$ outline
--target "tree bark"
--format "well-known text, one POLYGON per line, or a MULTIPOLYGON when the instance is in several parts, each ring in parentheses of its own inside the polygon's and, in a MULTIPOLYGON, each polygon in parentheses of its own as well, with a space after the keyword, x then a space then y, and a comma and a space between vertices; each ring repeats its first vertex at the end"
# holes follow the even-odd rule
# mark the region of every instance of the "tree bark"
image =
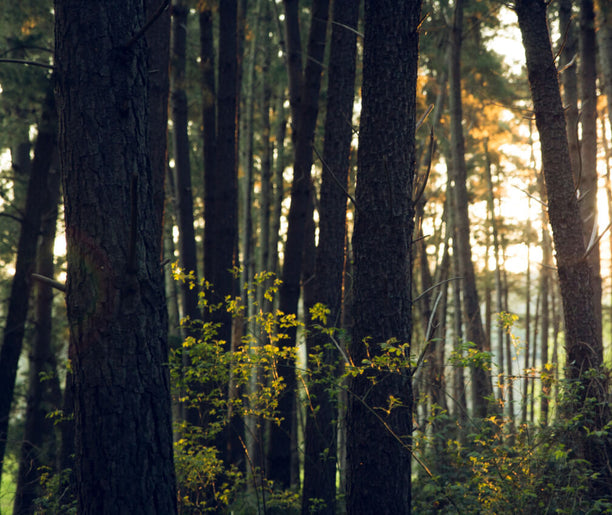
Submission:
MULTIPOLYGON (((587 261, 585 244, 583 238, 583 226, 574 187, 563 111, 546 18, 546 3, 542 0, 519 0, 515 5, 525 49, 529 81, 541 144, 542 160, 548 199, 548 209, 556 252, 556 258, 564 313, 566 337, 565 342, 567 358, 566 375, 571 384, 579 385, 572 402, 566 403, 565 410, 570 414, 583 405, 586 398, 595 398, 598 404, 592 425, 594 429, 604 427, 607 422, 606 391, 596 374, 587 371, 599 371, 603 361, 602 344, 598 334, 597 316, 593 304, 593 275, 587 261)), ((606 440, 600 446, 592 441, 584 443, 584 456, 601 476, 593 481, 592 488, 595 495, 610 492, 610 474, 608 469, 610 445, 606 440)))
POLYGON ((563 93, 568 143, 572 169, 575 182, 577 183, 581 168, 580 157, 580 146, 578 134, 579 117, 578 106, 578 78, 576 60, 578 49, 578 40, 576 36, 575 23, 572 17, 572 8, 573 0, 559 0, 559 31, 561 35, 560 45, 559 66, 561 70, 560 77, 563 93))
MULTIPOLYGON (((215 167, 209 175, 206 171, 205 189, 204 277, 214 288, 213 298, 209 300, 214 304, 225 301, 226 296, 235 294, 235 281, 231 271, 237 263, 237 244, 238 230, 237 207, 237 128, 238 106, 238 8, 236 0, 230 0, 219 3, 219 42, 217 112, 217 133, 215 147, 215 167)), ((222 307, 212 314, 212 321, 220 324, 218 335, 219 339, 225 342, 228 349, 231 343, 232 321, 232 314, 222 307)))
MULTIPOLYGON (((173 0, 171 31, 171 64, 170 68, 171 108, 174 164, 173 172, 176 196, 175 200, 179 234, 178 242, 180 267, 185 274, 194 273, 196 286, 198 274, 194 224, 193 203, 190 158, 190 145, 188 133, 188 104, 186 90, 187 27, 189 8, 185 0, 173 0)), ((199 287, 194 288, 190 281, 182 281, 180 285, 182 312, 182 317, 187 317, 192 321, 199 319, 198 302, 199 287)), ((187 324, 185 334, 193 336, 193 332, 187 324)))
MULTIPOLYGON (((356 66, 356 33, 359 11, 359 3, 352 0, 335 0, 333 8, 333 21, 330 52, 327 106, 322 164, 323 170, 319 207, 319 240, 316 252, 314 283, 314 300, 329 308, 328 323, 330 327, 339 328, 342 303, 343 277, 345 254, 347 190, 352 132, 352 121, 356 66)), ((316 409, 306 417, 305 435, 304 478, 302 493, 302 514, 308 514, 315 498, 323 500, 324 506, 319 513, 335 514, 336 488, 337 401, 335 388, 328 388, 330 370, 336 370, 341 357, 327 335, 315 330, 306 337, 307 355, 323 352, 323 362, 319 371, 314 361, 310 362, 309 369, 313 375, 309 388, 309 393, 316 409)))
POLYGON ((53 154, 56 144, 56 122, 52 113, 54 108, 51 91, 49 91, 41 122, 38 127, 39 131, 34 150, 34 158, 32 162, 18 244, 14 275, 8 305, 2 345, 0 352, 0 478, 6 450, 10 411, 13 400, 15 383, 19 359, 21 355, 32 284, 31 274, 35 271, 38 238, 40 231, 42 212, 41 200, 44 196, 53 154))
MULTIPOLYGON (((490 351, 483 326, 472 258, 470 236, 470 225, 468 212, 467 173, 465 158, 465 148, 462 123, 461 76, 460 66, 463 23, 463 0, 458 0, 455 5, 455 13, 451 37, 449 84, 449 104, 451 115, 451 143, 453 176, 455 183, 453 190, 455 197, 455 218, 459 265, 462 279, 463 291, 462 297, 467 340, 475 345, 477 352, 490 351)), ((472 382, 472 400, 475 416, 485 418, 490 410, 488 399, 492 398, 493 393, 490 372, 481 366, 471 366, 472 382)))
POLYGON ((79 0, 57 0, 55 4, 56 24, 56 63, 58 78, 58 111, 60 118, 59 152, 64 184, 68 271, 66 298, 74 382, 75 468, 78 512, 83 514, 130 513, 176 513, 167 346, 167 318, 161 266, 161 215, 156 212, 155 193, 149 152, 148 115, 148 62, 142 29, 146 22, 144 3, 114 0, 101 5, 79 0))
POLYGON ((598 187, 597 158, 597 109, 595 20, 593 0, 580 0, 580 29, 579 36, 580 58, 580 92, 581 108, 580 112, 581 134, 580 150, 581 154, 581 161, 580 178, 578 184, 580 199, 580 205, 583 221, 585 243, 589 249, 588 262, 592 272, 593 280, 593 306, 595 313, 597 325, 598 339, 602 341, 602 286, 599 241, 594 239, 598 232, 598 214, 597 201, 598 187))
MULTIPOLYGON (((62 398, 57 371, 55 355, 52 346, 52 317, 54 292, 50 285, 38 281, 36 291, 36 329, 30 357, 25 427, 22 444, 13 513, 18 514, 34 513, 34 501, 40 494, 41 465, 54 469, 56 457, 56 435, 53 421, 47 417, 49 413, 61 408, 62 398)), ((59 171, 48 173, 48 181, 42 191, 43 195, 39 200, 42 212, 41 237, 38 249, 38 260, 37 273, 45 277, 54 278, 54 247, 60 192, 59 171)), ((57 139, 57 117, 55 111, 55 105, 47 105, 48 128, 53 142, 57 139)))
MULTIPOLYGON (((407 346, 405 357, 409 356, 412 322, 411 276, 412 260, 411 252, 414 217, 412 191, 415 172, 415 154, 416 89, 420 12, 420 1, 365 1, 362 108, 359 138, 359 165, 356 194, 356 217, 353 237, 354 273, 353 335, 350 352, 354 364, 361 365, 366 356, 380 354, 380 344, 392 339, 407 346)), ((352 379, 347 418, 348 513, 407 514, 411 509, 411 441, 413 404, 410 368, 406 367, 394 373, 368 369, 352 379), (398 404, 384 412, 392 397, 398 404)))
MULTIPOLYGON (((313 2, 310 31, 307 48, 307 60, 302 74, 301 61, 296 59, 302 47, 294 48, 294 44, 299 44, 299 37, 294 34, 297 23, 297 11, 291 10, 298 2, 286 0, 286 12, 290 94, 293 128, 294 153, 293 180, 291 190, 291 200, 282 274, 282 283, 279 294, 279 310, 285 314, 297 314, 305 243, 309 237, 307 230, 308 221, 312 218, 313 208, 311 173, 313 145, 318 114, 320 85, 322 76, 329 5, 329 0, 317 0, 313 2)), ((279 364, 279 375, 284 379, 286 387, 279 397, 278 409, 282 420, 280 425, 271 427, 271 445, 268 456, 268 477, 281 485, 288 486, 291 481, 292 427, 295 417, 295 391, 296 385, 294 363, 290 360, 279 364)), ((294 327, 288 330, 289 338, 283 340, 282 346, 291 347, 295 345, 296 332, 294 327)))

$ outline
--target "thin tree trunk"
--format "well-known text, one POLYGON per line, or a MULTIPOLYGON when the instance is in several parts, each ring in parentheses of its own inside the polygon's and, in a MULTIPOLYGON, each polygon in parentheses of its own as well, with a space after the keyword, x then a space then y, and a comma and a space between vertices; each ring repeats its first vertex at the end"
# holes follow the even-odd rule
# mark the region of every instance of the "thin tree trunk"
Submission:
POLYGON ((593 282, 593 307, 596 316, 598 339, 602 341, 602 286, 599 241, 594 239, 598 232, 598 213, 597 202, 598 184, 597 161, 597 109, 595 20, 593 0, 580 0, 580 29, 579 36, 580 58, 580 93, 581 107, 580 111, 581 137, 580 147, 581 155, 581 176, 578 184, 580 197, 580 205, 583 222, 585 243, 589 251, 588 262, 592 272, 593 282))
MULTIPOLYGON (((495 269, 496 309, 498 316, 502 313, 503 309, 502 275, 500 257, 500 244, 498 230, 498 223, 495 213, 495 200, 490 159, 487 139, 484 143, 485 161, 485 174, 488 187, 488 198, 487 202, 491 225, 493 240, 493 248, 495 264, 495 269)), ((503 405, 504 400, 506 383, 504 377, 504 373, 511 374, 504 368, 504 332, 503 325, 497 322, 497 341, 498 347, 497 351, 499 371, 499 398, 503 405)), ((492 341, 490 333, 488 338, 492 341)))
MULTIPOLYGON (((356 33, 360 3, 353 0, 335 0, 334 5, 330 56, 324 143, 322 161, 323 172, 321 186, 319 210, 319 241, 317 246, 314 282, 314 301, 323 303, 329 309, 328 322, 329 327, 339 327, 342 307, 343 274, 345 257, 347 195, 352 133, 352 121, 356 67, 356 33)), ((302 514, 310 514, 314 499, 322 499, 326 506, 319 513, 334 514, 336 500, 337 392, 325 382, 330 380, 329 373, 337 370, 341 356, 328 336, 315 330, 308 335, 306 341, 308 355, 323 352, 324 359, 319 371, 314 360, 310 361, 309 367, 312 374, 309 391, 315 410, 306 417, 304 469, 304 479, 302 495, 302 514)))
MULTIPOLYGON (((310 237, 307 232, 308 222, 312 217, 313 208, 311 172, 314 135, 318 113, 319 94, 324 56, 329 4, 329 0, 317 0, 313 3, 306 64, 302 75, 301 61, 298 57, 302 47, 295 47, 299 42, 299 34, 295 34, 298 26, 297 13, 297 0, 286 0, 285 5, 290 93, 293 127, 294 153, 294 166, 287 234, 280 292, 279 309, 285 314, 297 314, 305 242, 310 237)), ((282 420, 279 426, 271 426, 271 440, 275 443, 269 448, 268 461, 268 477, 281 485, 288 486, 291 480, 291 457, 295 443, 291 441, 292 427, 295 422, 295 393, 296 385, 294 365, 291 359, 280 364, 279 374, 284 380, 286 386, 279 398, 278 409, 282 420)), ((288 331, 290 337, 282 342, 284 347, 291 347, 295 345, 296 332, 293 328, 288 331)))
MULTIPOLYGON (((448 222, 453 236, 452 240, 453 242, 452 265, 453 277, 456 279, 452 282, 453 298, 453 325, 454 331, 453 348, 459 359, 463 358, 462 344, 463 346, 463 321, 461 305, 462 305, 460 277, 459 252, 457 239, 457 229, 455 221, 455 197, 449 174, 447 185, 447 192, 448 197, 446 201, 450 207, 449 213, 449 218, 448 222)), ((460 422, 459 426, 464 428, 467 418, 467 397, 465 384, 464 369, 463 365, 456 365, 453 370, 453 379, 454 415, 460 422)))
POLYGON ((530 260, 531 248, 530 238, 526 237, 527 251, 527 263, 525 285, 525 339, 523 375, 523 389, 522 400, 521 423, 526 425, 528 412, 530 374, 529 370, 530 356, 532 351, 531 344, 531 264, 530 260))
MULTIPOLYGON (((463 289, 463 306, 465 317, 467 339, 474 344, 479 352, 489 351, 489 346, 483 327, 472 259, 470 236, 470 225, 468 213, 467 174, 465 159, 465 148, 462 124, 461 73, 460 69, 463 22, 463 0, 456 0, 451 42, 449 84, 449 103, 451 115, 451 140, 453 177, 455 181, 454 193, 456 205, 455 221, 457 229, 459 260, 463 289)), ((493 394, 490 371, 480 366, 472 366, 472 399, 475 416, 485 418, 490 411, 489 400, 493 394)))
MULTIPOLYGON (((178 243, 180 268, 184 274, 194 273, 194 284, 198 284, 197 254, 194 228, 190 157, 190 145, 188 133, 188 107, 186 89, 186 64, 188 7, 184 0, 173 0, 172 13, 172 33, 170 79, 174 169, 173 168, 176 197, 175 201, 179 234, 178 243)), ((180 285, 181 296, 182 318, 188 317, 192 321, 199 319, 198 302, 198 286, 194 288, 190 281, 182 281, 180 285)), ((185 335, 194 335, 187 324, 185 335)))
POLYGON ((578 106, 578 78, 576 62, 576 56, 578 52, 578 40, 576 36, 575 24, 572 14, 572 8, 573 0, 559 0, 559 31, 561 35, 559 63, 560 75, 560 82, 563 88, 563 100, 567 131, 567 137, 574 180, 577 184, 581 172, 580 151, 580 146, 578 134, 579 117, 578 106))
MULTIPOLYGON (((543 209, 541 214, 542 236, 542 246, 543 260, 540 272, 540 290, 542 297, 541 342, 542 370, 542 385, 541 412, 540 417, 543 424, 547 424, 552 381, 553 377, 549 359, 550 315, 549 299, 551 295, 551 271, 553 264, 552 243, 548 226, 548 218, 545 210, 543 209)), ((543 202, 546 202, 546 192, 543 175, 538 173, 538 188, 540 192, 540 197, 543 202)))
MULTIPOLYGON (((62 395, 57 374, 57 366, 52 341, 52 318, 54 293, 52 287, 46 283, 38 282, 36 290, 36 331, 31 351, 25 424, 13 511, 16 514, 34 513, 34 501, 40 494, 41 466, 47 466, 53 470, 57 456, 56 450, 57 444, 54 423, 47 415, 61 408, 62 395)), ((42 207, 41 241, 38 250, 38 274, 50 278, 54 278, 54 247, 60 191, 59 171, 54 171, 48 175, 48 183, 43 191, 43 196, 40 200, 42 207)), ((55 113, 52 113, 54 123, 56 124, 55 113)))
POLYGON ((41 225, 42 209, 41 200, 44 196, 56 141, 57 129, 52 93, 48 91, 41 121, 38 127, 39 132, 34 149, 34 158, 32 162, 18 244, 14 275, 8 305, 2 345, 0 352, 0 477, 6 449, 10 411, 13 400, 18 363, 22 350, 26 322, 33 279, 30 277, 36 266, 37 244, 41 225))

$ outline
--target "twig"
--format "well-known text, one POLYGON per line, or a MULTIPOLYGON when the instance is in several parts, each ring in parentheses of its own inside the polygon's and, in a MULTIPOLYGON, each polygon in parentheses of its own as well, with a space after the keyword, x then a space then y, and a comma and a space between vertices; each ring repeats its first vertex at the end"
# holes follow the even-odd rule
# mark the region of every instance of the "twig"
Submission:
POLYGON ((34 279, 44 284, 46 284, 60 291, 65 292, 66 288, 65 284, 45 276, 36 273, 32 273, 31 276, 34 279))
POLYGON ((150 27, 163 13, 169 6, 170 0, 164 0, 158 9, 145 24, 130 40, 125 46, 125 48, 130 48, 137 40, 141 38, 144 34, 150 27))
POLYGON ((31 66, 39 67, 47 69, 54 70, 55 66, 44 63, 34 61, 18 59, 2 58, 0 60, 1 63, 6 63, 19 64, 31 66))
POLYGON ((458 276, 458 277, 449 278, 439 282, 433 285, 425 290, 413 300, 413 304, 422 298, 429 292, 438 287, 444 284, 452 281, 459 280, 463 279, 464 278, 458 276))
POLYGON ((331 169, 324 160, 314 145, 312 147, 314 152, 325 168, 330 174, 336 183, 342 190, 352 202, 356 209, 358 208, 356 201, 346 189, 340 182, 331 169))

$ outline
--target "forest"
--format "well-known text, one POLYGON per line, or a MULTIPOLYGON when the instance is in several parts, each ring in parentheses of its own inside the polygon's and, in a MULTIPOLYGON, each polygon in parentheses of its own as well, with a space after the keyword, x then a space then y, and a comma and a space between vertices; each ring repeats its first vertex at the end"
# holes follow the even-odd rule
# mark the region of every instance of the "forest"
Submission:
POLYGON ((419 514, 612 513, 612 426, 610 373, 612 350, 612 3, 600 0, 4 0, 0 14, 0 514, 44 514, 419 514))

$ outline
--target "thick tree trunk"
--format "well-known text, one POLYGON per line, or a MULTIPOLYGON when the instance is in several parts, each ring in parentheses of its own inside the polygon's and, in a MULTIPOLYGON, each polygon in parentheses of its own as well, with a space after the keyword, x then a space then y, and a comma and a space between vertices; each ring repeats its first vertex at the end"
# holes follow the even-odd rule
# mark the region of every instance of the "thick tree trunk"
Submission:
MULTIPOLYGON (((336 0, 334 4, 327 98, 327 106, 322 164, 323 170, 319 207, 319 241, 317 246, 314 282, 314 301, 322 303, 329 308, 328 323, 330 327, 339 327, 342 303, 342 290, 345 253, 347 191, 352 131, 352 118, 355 83, 356 57, 356 33, 359 11, 359 3, 352 0, 336 0)), ((341 357, 338 351, 326 335, 315 330, 306 339, 308 355, 323 352, 324 359, 320 370, 316 370, 316 363, 312 360, 309 367, 313 375, 309 391, 315 410, 307 415, 305 436, 304 479, 302 494, 302 514, 308 514, 315 498, 324 500, 325 506, 320 513, 335 514, 336 486, 336 456, 337 434, 335 423, 337 419, 337 391, 328 388, 330 370, 336 370, 341 357)))
MULTIPOLYGON (((455 218, 459 265, 462 279, 463 293, 462 297, 467 340, 476 346, 477 351, 481 352, 490 350, 483 327, 472 259, 470 236, 470 225, 468 211, 467 174, 465 159, 465 148, 462 124, 461 75, 460 67, 463 24, 463 0, 457 0, 456 5, 451 40, 449 83, 449 104, 451 115, 451 144, 455 202, 455 218)), ((488 399, 492 398, 492 386, 490 372, 481 366, 472 366, 471 370, 472 378, 472 400, 475 416, 485 418, 490 410, 488 399)))
POLYGON ((149 151, 147 94, 149 73, 142 29, 146 22, 144 3, 113 1, 100 5, 80 0, 59 0, 55 2, 56 24, 56 63, 58 78, 58 110, 60 117, 59 151, 64 182, 68 269, 66 301, 69 322, 75 405, 75 467, 78 510, 81 514, 143 513, 176 514, 176 499, 172 447, 171 410, 167 364, 167 318, 161 266, 161 216, 156 210, 157 181, 153 179, 149 151))
POLYGON ((6 448, 10 411, 13 399, 18 363, 21 353, 32 285, 31 273, 35 271, 37 246, 41 223, 42 209, 41 200, 44 196, 53 154, 56 144, 57 125, 53 112, 54 106, 51 92, 49 92, 43 112, 43 116, 38 128, 39 132, 34 149, 34 158, 32 162, 18 244, 14 275, 8 305, 2 345, 0 352, 0 476, 6 448))
MULTIPOLYGON (((593 304, 593 275, 587 261, 585 244, 583 238, 583 226, 573 183, 571 165, 566 135, 564 114, 560 96, 557 74, 551 49, 546 17, 546 3, 542 0, 520 0, 515 4, 525 49, 529 81, 541 144, 543 169, 548 197, 548 210, 555 245, 557 266, 563 303, 566 335, 565 341, 567 358, 566 374, 571 384, 579 385, 574 399, 565 406, 568 413, 572 413, 584 404, 585 398, 595 398, 598 404, 591 429, 602 429, 608 421, 606 405, 606 391, 597 375, 588 371, 599 371, 602 364, 602 343, 599 338, 597 318, 593 304)), ((605 442, 601 445, 584 440, 583 455, 601 475, 592 483, 594 495, 610 493, 610 474, 608 469, 610 445, 605 442)))
MULTIPOLYGON (((416 89, 420 11, 420 1, 366 0, 361 123, 359 137, 359 166, 356 195, 356 217, 353 239, 354 261, 354 325, 350 359, 359 366, 369 354, 380 354, 381 344, 391 339, 408 346, 405 356, 409 356, 412 320, 411 281, 412 258, 411 254, 414 214, 412 191, 415 172, 415 149, 416 89)), ((347 513, 407 514, 411 511, 411 442, 413 401, 411 387, 411 371, 408 367, 396 372, 368 370, 354 378, 351 385, 347 419, 347 487, 347 513), (386 411, 392 397, 398 404, 386 411)))
MULTIPOLYGON (((329 0, 316 0, 312 7, 311 26, 308 41, 306 65, 302 76, 301 61, 296 59, 302 47, 294 48, 300 39, 294 35, 298 14, 290 8, 296 2, 286 1, 286 14, 291 108, 292 112, 294 151, 294 164, 290 206, 279 302, 279 310, 286 314, 297 314, 305 243, 309 237, 307 232, 308 220, 312 218, 313 208, 311 172, 314 135, 318 116, 319 94, 322 75, 329 5, 329 0), (295 68, 299 70, 300 78, 295 68)), ((286 387, 279 397, 278 411, 282 419, 280 426, 272 425, 270 438, 273 443, 270 447, 268 457, 268 477, 281 485, 288 486, 291 480, 292 428, 295 418, 295 391, 296 385, 294 363, 290 359, 279 366, 279 373, 284 379, 286 387)), ((282 342, 284 346, 291 347, 295 345, 296 332, 293 328, 288 331, 290 337, 282 342)))

